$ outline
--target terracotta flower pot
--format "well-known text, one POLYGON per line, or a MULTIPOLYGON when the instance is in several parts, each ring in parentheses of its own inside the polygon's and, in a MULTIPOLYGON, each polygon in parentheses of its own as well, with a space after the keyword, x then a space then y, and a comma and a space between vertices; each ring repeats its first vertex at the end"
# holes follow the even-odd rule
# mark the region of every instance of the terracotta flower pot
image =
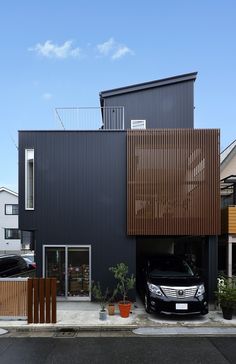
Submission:
POLYGON ((115 313, 115 305, 113 304, 108 304, 107 308, 108 310, 108 314, 110 315, 114 315, 115 313))
POLYGON ((131 308, 131 302, 129 302, 123 303, 122 301, 118 303, 118 306, 120 311, 120 315, 122 318, 126 318, 130 316, 129 315, 131 308))

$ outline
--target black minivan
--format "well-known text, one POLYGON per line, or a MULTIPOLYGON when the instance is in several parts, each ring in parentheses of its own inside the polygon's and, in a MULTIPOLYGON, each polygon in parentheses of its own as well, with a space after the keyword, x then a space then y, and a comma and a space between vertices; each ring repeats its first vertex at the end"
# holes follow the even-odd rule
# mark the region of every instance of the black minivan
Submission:
POLYGON ((11 254, 13 255, 0 255, 0 277, 8 277, 28 271, 27 270, 27 264, 23 258, 21 256, 15 255, 11 254))
POLYGON ((208 313, 208 304, 206 296, 205 286, 203 281, 196 273, 195 275, 186 261, 180 257, 169 254, 166 255, 157 255, 153 257, 145 259, 142 267, 138 276, 140 293, 144 300, 145 308, 148 313, 153 312, 171 314, 200 314, 204 315, 208 313))

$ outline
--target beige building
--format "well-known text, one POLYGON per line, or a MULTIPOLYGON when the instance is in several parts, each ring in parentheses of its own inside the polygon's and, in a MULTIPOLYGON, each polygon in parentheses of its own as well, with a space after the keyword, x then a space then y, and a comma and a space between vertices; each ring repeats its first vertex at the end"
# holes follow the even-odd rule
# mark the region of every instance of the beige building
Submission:
POLYGON ((220 241, 221 243, 221 248, 226 245, 227 275, 231 276, 236 274, 236 139, 221 153, 221 165, 220 169, 221 177, 221 208, 222 206, 221 237, 220 241))

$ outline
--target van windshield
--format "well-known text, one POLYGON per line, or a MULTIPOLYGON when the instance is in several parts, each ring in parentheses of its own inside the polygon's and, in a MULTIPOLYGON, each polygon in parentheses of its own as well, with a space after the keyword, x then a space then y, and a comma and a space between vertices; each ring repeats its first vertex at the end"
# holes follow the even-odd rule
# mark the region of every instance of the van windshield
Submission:
POLYGON ((168 257, 162 256, 164 257, 156 258, 157 259, 151 261, 149 267, 149 273, 151 278, 160 277, 164 277, 162 276, 169 277, 182 277, 180 276, 185 277, 194 276, 194 274, 187 262, 179 258, 174 257, 168 257))

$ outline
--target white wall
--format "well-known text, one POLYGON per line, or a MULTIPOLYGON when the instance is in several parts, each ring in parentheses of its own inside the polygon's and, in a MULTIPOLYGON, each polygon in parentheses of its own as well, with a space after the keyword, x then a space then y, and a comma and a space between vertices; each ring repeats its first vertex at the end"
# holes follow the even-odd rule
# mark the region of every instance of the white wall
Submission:
POLYGON ((231 152, 231 153, 226 160, 221 164, 220 171, 220 178, 222 179, 227 177, 231 175, 235 175, 236 173, 236 147, 235 150, 231 152))
POLYGON ((21 243, 20 239, 16 240, 12 239, 5 239, 5 232, 4 228, 18 228, 18 215, 5 215, 5 204, 18 204, 18 197, 8 192, 4 191, 0 191, 0 253, 3 254, 13 252, 20 252, 21 248, 21 243))

